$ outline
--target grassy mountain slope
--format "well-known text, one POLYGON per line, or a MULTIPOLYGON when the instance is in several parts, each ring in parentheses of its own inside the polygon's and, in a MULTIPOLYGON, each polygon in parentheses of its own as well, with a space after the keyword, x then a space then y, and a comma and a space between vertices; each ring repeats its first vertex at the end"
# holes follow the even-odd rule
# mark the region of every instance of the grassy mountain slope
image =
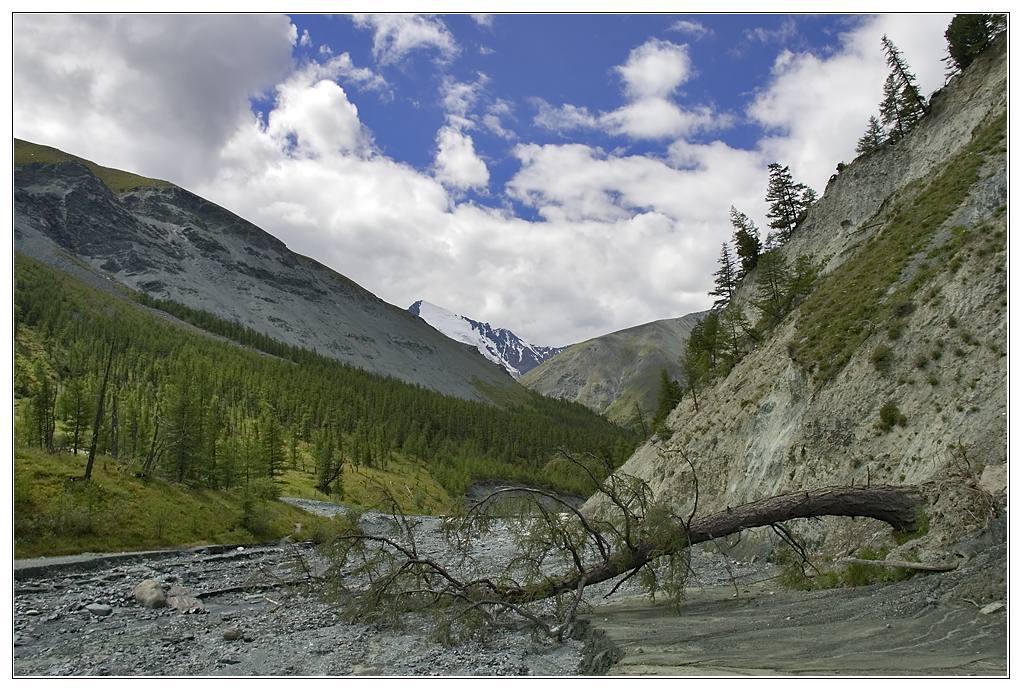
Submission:
MULTIPOLYGON (((697 465, 701 512, 798 488, 854 483, 930 483, 930 489, 942 488, 930 509, 930 541, 946 544, 984 521, 972 508, 981 483, 993 488, 1005 477, 1007 460, 1007 320, 1006 51, 1003 39, 932 99, 930 113, 908 137, 855 160, 838 173, 784 249, 790 260, 807 253, 824 267, 809 296, 726 376, 701 392, 698 412, 688 398, 670 416, 671 440, 652 439, 638 450, 622 469, 649 480, 657 493, 691 507, 694 483, 684 464, 665 448, 682 448, 697 465)), ((874 522, 826 522, 805 527, 807 533, 854 545, 880 529, 874 522)), ((752 292, 748 285, 738 293, 747 302, 752 292)))
POLYGON ((355 366, 463 398, 485 399, 480 384, 489 390, 516 389, 517 385, 505 372, 468 347, 448 339, 406 311, 386 303, 348 279, 309 258, 295 254, 276 238, 228 211, 174 185, 107 168, 51 148, 16 140, 14 163, 14 248, 108 291, 123 286, 234 321, 286 343, 319 352, 355 366))
POLYGON ((522 384, 544 395, 580 403, 618 423, 629 424, 637 420, 637 406, 646 420, 651 417, 656 406, 662 370, 667 370, 672 378, 681 379, 680 359, 685 340, 701 314, 693 314, 677 318, 657 321, 622 330, 570 346, 528 373, 521 379, 522 384))

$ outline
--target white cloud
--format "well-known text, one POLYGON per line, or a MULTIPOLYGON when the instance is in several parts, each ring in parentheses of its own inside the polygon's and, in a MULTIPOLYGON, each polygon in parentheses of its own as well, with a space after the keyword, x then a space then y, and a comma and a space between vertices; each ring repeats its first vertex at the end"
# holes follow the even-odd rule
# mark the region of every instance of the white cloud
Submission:
POLYGON ((697 132, 718 129, 732 125, 733 118, 725 114, 719 114, 705 104, 685 109, 668 97, 690 78, 693 72, 686 46, 655 39, 651 39, 631 51, 625 63, 614 68, 624 82, 624 90, 628 103, 612 111, 593 113, 588 108, 567 104, 554 106, 541 99, 533 99, 537 110, 533 124, 563 134, 574 130, 598 129, 637 140, 660 140, 688 136, 697 132))
POLYGON ((698 131, 718 129, 731 123, 732 119, 724 115, 718 114, 708 107, 701 106, 691 110, 684 110, 673 102, 663 98, 652 97, 636 101, 603 116, 599 120, 600 124, 615 133, 638 139, 662 139, 688 136, 698 131))
POLYGON ((691 63, 686 46, 657 39, 651 39, 642 45, 632 49, 625 63, 615 68, 624 82, 626 94, 632 98, 639 99, 668 96, 690 77, 692 70, 691 63))
POLYGON ((537 113, 534 117, 533 123, 542 128, 561 133, 565 133, 577 129, 586 129, 598 127, 599 119, 586 108, 569 104, 563 104, 559 106, 553 106, 542 99, 536 98, 533 102, 537 109, 537 113))
POLYGON ((481 93, 490 79, 481 71, 474 82, 460 82, 448 76, 443 77, 441 85, 441 104, 450 119, 454 118, 466 126, 471 126, 470 113, 480 99, 481 93))
POLYGON ((277 88, 277 107, 270 113, 265 132, 277 141, 284 142, 293 137, 299 150, 304 154, 315 157, 325 157, 337 152, 363 152, 369 148, 369 138, 359 120, 357 108, 349 101, 345 92, 338 84, 328 79, 310 80, 308 74, 300 74, 277 88))
POLYGON ((478 13, 470 14, 470 17, 480 26, 490 28, 493 26, 494 18, 494 14, 478 13))
POLYGON ((944 42, 940 39, 950 20, 950 15, 917 14, 913 15, 883 15, 869 18, 842 37, 839 49, 827 57, 806 53, 781 52, 774 65, 769 83, 756 96, 746 112, 750 118, 771 131, 759 144, 767 157, 790 165, 797 176, 820 191, 839 162, 853 159, 856 140, 865 129, 869 116, 876 113, 887 68, 880 44, 880 36, 886 32, 904 52, 926 95, 942 85, 944 68, 940 60, 944 42))
POLYGON ((271 89, 292 68, 292 49, 297 32, 287 17, 263 15, 118 15, 16 14, 13 20, 13 126, 15 136, 52 145, 110 165, 180 182, 196 180, 212 169, 221 144, 240 126, 251 121, 250 98, 271 89))
POLYGON ((701 23, 693 20, 678 20, 671 25, 668 30, 690 36, 697 40, 709 35, 713 34, 713 31, 701 23))
POLYGON ((298 42, 299 45, 303 47, 308 47, 311 43, 311 38, 310 34, 308 30, 304 30, 298 42))
POLYGON ((798 32, 798 28, 794 19, 788 18, 777 29, 768 29, 761 27, 745 30, 743 35, 749 41, 763 43, 784 43, 790 40, 796 36, 798 32))
POLYGON ((407 14, 379 14, 371 15, 359 14, 352 17, 355 27, 373 30, 373 54, 376 61, 381 64, 391 64, 401 62, 411 51, 424 50, 434 50, 439 60, 451 60, 458 52, 458 46, 454 38, 442 20, 436 17, 407 14))
MULTIPOLYGON (((518 219, 509 208, 490 208, 464 201, 465 190, 494 184, 471 136, 493 128, 486 118, 493 114, 502 128, 514 116, 510 106, 492 98, 485 83, 450 100, 450 119, 437 131, 434 167, 426 172, 390 159, 375 148, 357 108, 361 88, 390 89, 374 72, 354 66, 345 54, 296 67, 290 51, 299 38, 288 20, 272 17, 175 17, 14 16, 14 134, 57 146, 105 163, 175 180, 261 226, 298 252, 312 256, 398 306, 422 297, 513 330, 536 343, 565 344, 639 323, 703 309, 721 242, 730 236, 729 205, 763 219, 767 162, 791 163, 798 177, 819 188, 838 160, 847 159, 867 118, 876 107, 885 70, 878 40, 886 31, 904 51, 926 90, 941 84, 941 35, 949 18, 918 15, 864 19, 828 57, 786 53, 750 105, 748 116, 772 132, 752 150, 736 149, 723 142, 687 143, 685 132, 718 127, 719 113, 671 101, 693 66, 634 78, 621 109, 595 113, 581 106, 539 104, 537 119, 566 134, 595 127, 633 128, 633 136, 671 136, 662 153, 628 156, 569 141, 562 145, 519 143, 513 151, 521 166, 503 191, 505 198, 535 208, 540 220, 518 219), (257 92, 273 99, 263 118, 253 114, 248 98, 257 92)), ((393 54, 424 49, 445 54, 437 45, 394 40, 393 54)))
POLYGON ((477 155, 472 138, 452 126, 444 126, 437 133, 437 151, 435 159, 436 179, 448 186, 458 190, 486 188, 489 180, 489 173, 485 162, 477 155))

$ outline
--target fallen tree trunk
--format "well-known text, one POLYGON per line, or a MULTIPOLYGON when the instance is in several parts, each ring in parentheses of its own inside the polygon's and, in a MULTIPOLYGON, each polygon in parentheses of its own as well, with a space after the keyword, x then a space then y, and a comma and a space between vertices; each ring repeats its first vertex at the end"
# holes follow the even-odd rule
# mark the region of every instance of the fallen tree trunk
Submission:
POLYGON ((669 545, 647 538, 637 541, 631 549, 617 552, 605 560, 585 570, 570 572, 527 588, 505 589, 499 596, 510 603, 527 603, 574 591, 583 586, 600 583, 639 569, 652 560, 674 551, 737 533, 746 529, 768 526, 795 519, 828 516, 867 517, 884 521, 899 531, 913 531, 916 526, 917 510, 923 497, 912 487, 879 486, 875 487, 831 487, 782 495, 748 503, 691 521, 687 527, 683 521, 678 528, 680 533, 669 545))
POLYGON ((838 559, 837 563, 863 565, 883 568, 900 569, 905 569, 915 571, 940 572, 945 572, 952 571, 958 568, 959 564, 933 564, 903 561, 883 560, 872 560, 850 557, 838 559))
MULTIPOLYGON (((438 634, 447 639, 457 625, 468 631, 492 628, 502 613, 516 613, 552 638, 561 638, 571 627, 586 586, 617 579, 609 594, 658 559, 666 557, 664 589, 671 599, 684 590, 686 568, 681 566, 686 548, 753 528, 770 526, 788 536, 781 523, 794 519, 830 516, 865 517, 881 520, 901 531, 914 531, 922 495, 913 487, 834 487, 784 494, 737 506, 696 518, 697 493, 689 517, 678 516, 670 505, 657 501, 643 479, 613 474, 606 481, 589 474, 609 504, 598 516, 586 515, 551 492, 532 491, 535 514, 521 518, 518 553, 492 576, 483 574, 469 552, 471 545, 496 526, 485 511, 486 500, 472 506, 464 515, 453 520, 448 539, 462 551, 462 560, 450 566, 439 563, 435 553, 421 554, 416 537, 416 524, 394 506, 395 532, 389 536, 371 535, 359 530, 340 535, 332 545, 334 586, 349 597, 346 608, 353 616, 369 619, 391 617, 395 612, 440 611, 438 634), (553 560, 572 565, 559 574, 548 575, 545 568, 553 560), (538 501, 539 496, 551 500, 560 508, 554 511, 538 501), (531 604, 552 599, 554 614, 548 613, 548 604, 531 608, 531 604)), ((661 580, 656 572, 648 575, 652 591, 661 580)), ((505 488, 492 493, 489 499, 517 489, 505 488)))

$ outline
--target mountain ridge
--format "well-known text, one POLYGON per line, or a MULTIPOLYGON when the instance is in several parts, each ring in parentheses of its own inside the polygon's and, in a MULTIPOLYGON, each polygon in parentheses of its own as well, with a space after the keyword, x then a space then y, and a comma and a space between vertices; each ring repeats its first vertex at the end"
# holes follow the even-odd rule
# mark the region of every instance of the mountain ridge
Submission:
POLYGON ((493 401, 493 392, 518 388, 513 379, 471 349, 451 341, 397 306, 390 305, 350 279, 310 258, 291 252, 282 241, 224 208, 175 185, 100 166, 49 147, 15 139, 14 182, 14 248, 108 291, 119 285, 235 321, 281 341, 313 350, 352 365, 463 398, 493 401))
POLYGON ((680 357, 690 330, 704 313, 700 312, 638 325, 587 340, 570 346, 523 377, 522 384, 544 395, 578 402, 620 424, 640 424, 649 421, 656 406, 662 370, 667 372, 672 379, 682 380, 680 357))
POLYGON ((537 346, 519 337, 510 330, 498 327, 494 328, 488 323, 473 319, 421 299, 409 306, 408 311, 451 339, 474 347, 487 359, 505 368, 512 377, 518 379, 567 347, 537 346))

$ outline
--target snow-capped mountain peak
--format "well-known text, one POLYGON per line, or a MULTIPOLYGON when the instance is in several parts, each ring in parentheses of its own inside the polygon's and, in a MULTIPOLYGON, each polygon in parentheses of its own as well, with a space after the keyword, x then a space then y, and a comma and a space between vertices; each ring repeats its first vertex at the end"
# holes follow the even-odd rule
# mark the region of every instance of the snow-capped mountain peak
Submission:
POLYGON ((493 328, 490 324, 469 318, 423 300, 418 300, 408 308, 409 312, 419 317, 443 334, 454 340, 476 347, 481 354, 493 362, 502 366, 516 379, 549 358, 561 351, 564 347, 536 346, 519 337, 509 330, 502 328, 493 328))

